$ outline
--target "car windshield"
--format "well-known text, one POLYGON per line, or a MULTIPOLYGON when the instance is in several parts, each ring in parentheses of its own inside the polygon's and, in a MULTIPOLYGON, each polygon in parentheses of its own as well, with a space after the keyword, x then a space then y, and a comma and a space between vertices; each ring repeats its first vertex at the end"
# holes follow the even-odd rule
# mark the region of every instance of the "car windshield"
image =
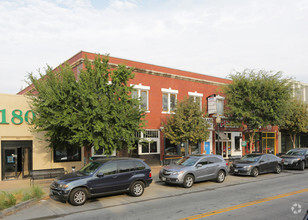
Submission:
POLYGON ((303 150, 291 150, 286 153, 287 155, 300 156, 304 155, 305 151, 303 150))
POLYGON ((199 159, 200 158, 188 157, 184 157, 179 160, 177 162, 178 165, 189 166, 193 166, 199 159))
POLYGON ((101 164, 102 163, 95 162, 91 162, 89 163, 78 171, 79 172, 86 175, 90 175, 94 173, 92 172, 95 172, 101 164))
POLYGON ((258 161, 261 157, 261 155, 248 155, 244 156, 244 157, 239 160, 241 161, 245 161, 254 162, 258 161))

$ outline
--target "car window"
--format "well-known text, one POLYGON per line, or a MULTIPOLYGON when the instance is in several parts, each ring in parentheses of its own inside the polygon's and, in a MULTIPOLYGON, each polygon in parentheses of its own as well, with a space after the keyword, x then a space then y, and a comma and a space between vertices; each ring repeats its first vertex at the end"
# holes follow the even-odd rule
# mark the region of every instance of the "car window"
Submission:
POLYGON ((241 161, 247 161, 254 162, 258 161, 261 157, 260 155, 246 155, 239 160, 241 161))
POLYGON ((178 161, 177 162, 178 165, 189 166, 193 166, 199 159, 200 158, 190 157, 184 157, 182 158, 178 161))
POLYGON ((86 175, 89 175, 93 173, 98 169, 101 164, 97 162, 91 162, 89 163, 78 171, 79 172, 86 175))
POLYGON ((208 158, 204 158, 202 159, 197 163, 199 164, 203 165, 201 166, 208 164, 209 163, 208 158))
POLYGON ((216 157, 210 157, 209 160, 210 163, 217 163, 221 162, 221 159, 220 159, 216 157))
POLYGON ((264 155, 261 157, 261 161, 262 160, 265 162, 270 161, 270 159, 268 155, 264 155))
POLYGON ((108 162, 110 163, 106 163, 100 168, 99 173, 103 173, 105 176, 115 174, 117 173, 117 163, 115 162, 108 162))
POLYGON ((134 171, 135 169, 135 165, 134 161, 122 161, 118 162, 118 169, 119 173, 123 173, 131 171, 134 171))
POLYGON ((274 155, 268 155, 271 161, 272 160, 277 160, 278 158, 274 155))
POLYGON ((286 153, 287 155, 300 156, 304 155, 305 151, 303 150, 291 150, 286 153))
POLYGON ((139 161, 135 161, 136 169, 137 170, 144 170, 146 168, 144 164, 143 163, 139 161))

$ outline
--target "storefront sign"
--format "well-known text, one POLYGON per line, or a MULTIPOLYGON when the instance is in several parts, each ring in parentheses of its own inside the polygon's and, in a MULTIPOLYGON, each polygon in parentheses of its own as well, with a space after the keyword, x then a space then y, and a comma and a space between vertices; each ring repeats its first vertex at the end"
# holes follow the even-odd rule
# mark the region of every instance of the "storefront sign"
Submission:
POLYGON ((19 125, 26 121, 26 123, 30 125, 33 121, 35 118, 35 113, 31 110, 26 111, 26 112, 27 113, 23 114, 22 110, 18 109, 14 109, 12 112, 8 113, 6 109, 2 109, 1 111, 0 109, 1 118, 0 116, 1 122, 0 120, 0 125, 5 124, 9 124, 9 121, 7 121, 7 116, 12 118, 9 120, 15 125, 19 125))

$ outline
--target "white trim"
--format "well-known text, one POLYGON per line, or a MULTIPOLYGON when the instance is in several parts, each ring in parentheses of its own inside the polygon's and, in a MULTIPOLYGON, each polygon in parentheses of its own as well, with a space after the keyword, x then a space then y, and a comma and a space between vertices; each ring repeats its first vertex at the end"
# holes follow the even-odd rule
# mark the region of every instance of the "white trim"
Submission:
POLYGON ((171 88, 167 89, 163 88, 160 90, 164 93, 167 93, 178 94, 178 90, 172 90, 171 88))
MULTIPOLYGON (((141 155, 159 154, 160 154, 160 130, 158 129, 145 129, 151 131, 151 130, 153 131, 157 131, 158 137, 156 138, 143 138, 143 134, 144 135, 141 131, 141 139, 138 144, 138 154, 141 155), (143 141, 142 140, 146 140, 149 141, 153 140, 153 141, 157 142, 157 152, 149 153, 142 153, 142 145, 139 143, 143 141)), ((150 146, 149 147, 150 149, 150 146)))
POLYGON ((193 92, 188 92, 188 95, 191 96, 199 97, 203 97, 203 94, 201 93, 197 93, 197 91, 193 92))
POLYGON ((139 84, 139 85, 134 84, 130 84, 130 87, 131 85, 134 89, 149 90, 150 90, 150 86, 145 86, 140 83, 139 84))

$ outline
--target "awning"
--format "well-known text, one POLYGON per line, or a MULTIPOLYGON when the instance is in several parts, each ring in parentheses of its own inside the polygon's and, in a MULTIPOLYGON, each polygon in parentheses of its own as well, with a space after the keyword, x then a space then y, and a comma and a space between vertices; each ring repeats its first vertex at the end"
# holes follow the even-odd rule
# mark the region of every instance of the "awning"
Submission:
MULTIPOLYGON (((219 140, 229 140, 228 136, 221 132, 219 132, 219 140)), ((215 133, 218 134, 218 132, 215 133)))

